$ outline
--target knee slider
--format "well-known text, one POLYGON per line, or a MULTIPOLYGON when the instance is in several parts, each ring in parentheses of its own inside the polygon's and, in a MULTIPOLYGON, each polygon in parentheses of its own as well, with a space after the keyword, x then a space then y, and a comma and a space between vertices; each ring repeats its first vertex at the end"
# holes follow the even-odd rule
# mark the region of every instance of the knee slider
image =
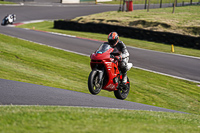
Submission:
POLYGON ((120 68, 122 72, 122 73, 126 73, 127 71, 127 63, 122 61, 120 64, 120 68))

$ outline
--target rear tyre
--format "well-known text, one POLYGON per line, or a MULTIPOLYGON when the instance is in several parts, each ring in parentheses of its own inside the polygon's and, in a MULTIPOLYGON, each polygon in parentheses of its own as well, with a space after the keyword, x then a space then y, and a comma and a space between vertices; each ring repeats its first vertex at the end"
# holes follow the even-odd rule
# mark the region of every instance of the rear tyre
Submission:
POLYGON ((119 86, 118 90, 114 91, 114 94, 117 99, 121 99, 122 100, 126 99, 129 93, 130 87, 130 83, 128 77, 127 78, 127 84, 125 85, 119 85, 119 86))
POLYGON ((101 91, 102 87, 102 83, 100 84, 98 83, 99 79, 98 76, 98 72, 96 71, 91 71, 91 72, 88 79, 88 88, 91 94, 95 95, 99 93, 101 91))

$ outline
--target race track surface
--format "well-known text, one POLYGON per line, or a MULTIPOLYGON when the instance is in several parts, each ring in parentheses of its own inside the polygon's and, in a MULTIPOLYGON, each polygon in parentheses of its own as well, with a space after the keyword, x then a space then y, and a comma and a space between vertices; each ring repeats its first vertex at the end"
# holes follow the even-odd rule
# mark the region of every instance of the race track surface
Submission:
POLYGON ((166 109, 148 105, 131 102, 127 101, 121 100, 105 97, 89 94, 83 93, 67 90, 49 87, 32 84, 0 79, 0 85, 1 83, 0 90, 1 90, 0 97, 0 104, 3 105, 11 105, 9 104, 16 105, 50 105, 71 106, 91 107, 106 108, 127 109, 134 110, 142 110, 157 111, 170 112, 183 113, 183 112, 166 109))

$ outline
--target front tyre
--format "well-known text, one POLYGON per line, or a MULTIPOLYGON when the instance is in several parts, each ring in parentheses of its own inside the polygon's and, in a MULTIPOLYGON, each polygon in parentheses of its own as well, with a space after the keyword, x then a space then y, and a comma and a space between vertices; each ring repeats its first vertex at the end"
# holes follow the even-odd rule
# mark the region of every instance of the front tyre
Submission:
POLYGON ((130 83, 128 77, 127 78, 127 83, 124 87, 124 85, 119 85, 119 86, 118 90, 114 91, 114 94, 117 99, 121 99, 122 100, 126 99, 129 93, 130 87, 130 83))
POLYGON ((4 26, 8 24, 8 20, 4 19, 2 23, 3 26, 4 24, 4 26))
POLYGON ((88 79, 88 88, 91 94, 95 95, 99 93, 101 91, 102 87, 102 83, 100 84, 98 83, 99 79, 98 73, 99 74, 98 72, 93 70, 92 72, 91 70, 91 72, 88 79))
POLYGON ((5 25, 5 20, 2 20, 2 21, 1 25, 5 25))

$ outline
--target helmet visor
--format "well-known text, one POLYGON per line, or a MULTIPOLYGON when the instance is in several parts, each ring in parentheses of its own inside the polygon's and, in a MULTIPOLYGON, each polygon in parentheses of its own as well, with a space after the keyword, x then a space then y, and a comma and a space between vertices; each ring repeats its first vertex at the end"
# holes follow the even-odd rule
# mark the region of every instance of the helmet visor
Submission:
POLYGON ((114 46, 116 44, 116 40, 112 39, 108 39, 108 41, 109 45, 114 46))

